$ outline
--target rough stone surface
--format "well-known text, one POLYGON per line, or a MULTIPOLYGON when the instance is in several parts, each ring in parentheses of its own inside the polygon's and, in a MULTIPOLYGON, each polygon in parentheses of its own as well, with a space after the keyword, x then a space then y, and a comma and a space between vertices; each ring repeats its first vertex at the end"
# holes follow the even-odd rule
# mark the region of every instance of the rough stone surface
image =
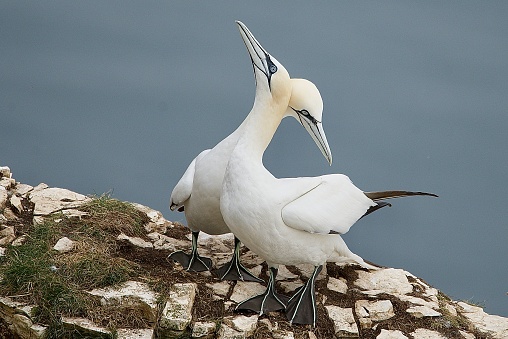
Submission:
POLYGON ((105 327, 99 326, 90 320, 85 318, 62 317, 62 322, 65 327, 78 329, 83 332, 91 336, 100 336, 106 334, 111 334, 105 327))
POLYGON ((12 207, 14 207, 17 212, 17 213, 21 213, 23 210, 23 208, 21 200, 18 196, 14 195, 13 194, 10 200, 10 203, 12 207))
POLYGON ((258 320, 258 315, 249 316, 239 315, 240 316, 228 317, 224 318, 224 323, 237 331, 242 332, 245 336, 249 336, 253 334, 256 328, 258 320))
POLYGON ((358 271, 358 278, 354 284, 363 289, 369 291, 369 294, 387 293, 390 294, 407 294, 413 292, 413 286, 410 284, 404 270, 389 268, 370 272, 362 271, 358 271))
POLYGON ((439 332, 427 329, 420 328, 411 333, 414 339, 447 339, 447 338, 439 333, 439 332))
POLYGON ((342 279, 338 279, 331 277, 330 276, 328 280, 327 287, 328 289, 342 294, 346 294, 348 289, 347 283, 346 283, 345 279, 341 278, 342 279))
POLYGON ((377 339, 407 339, 408 337, 404 335, 401 331, 397 330, 390 330, 382 329, 380 333, 376 338, 377 339))
POLYGON ((128 236, 123 233, 121 233, 117 238, 117 240, 122 241, 126 241, 135 246, 143 248, 153 248, 153 244, 150 242, 144 240, 144 239, 137 237, 132 237, 128 236))
POLYGON ((5 208, 7 203, 8 197, 7 189, 5 187, 1 186, 0 187, 0 212, 2 212, 5 208))
POLYGON ((194 323, 192 331, 192 337, 195 338, 201 338, 210 336, 215 332, 216 324, 213 322, 201 322, 199 321, 194 323))
POLYGON ((358 327, 356 323, 354 317, 352 308, 343 308, 336 306, 330 306, 325 306, 329 316, 332 320, 334 324, 336 334, 343 337, 358 337, 359 335, 358 327))
POLYGON ((39 190, 35 190, 30 193, 30 200, 35 204, 34 215, 47 215, 64 209, 75 208, 91 200, 91 199, 81 194, 73 192, 69 190, 60 188, 46 188, 39 190))
POLYGON ((508 338, 508 318, 501 317, 496 315, 490 315, 484 312, 481 307, 473 306, 463 302, 458 303, 460 313, 473 323, 478 330, 484 333, 491 335, 495 338, 508 338))
POLYGON ((355 310, 356 314, 359 319, 359 322, 362 328, 372 328, 373 322, 377 322, 389 319, 395 316, 394 310, 391 301, 387 300, 372 301, 364 300, 360 300, 355 303, 355 310))
POLYGON ((424 306, 414 306, 409 308, 405 311, 407 312, 416 318, 433 317, 438 317, 442 315, 442 314, 436 311, 431 308, 424 306))
POLYGON ((162 316, 159 321, 159 326, 164 329, 179 331, 185 330, 192 320, 192 308, 196 292, 196 283, 181 283, 172 285, 169 301, 168 299, 162 313, 162 316))
POLYGON ((66 237, 62 237, 64 238, 59 239, 53 248, 55 250, 62 253, 65 253, 73 250, 75 245, 74 241, 73 241, 66 237))
POLYGON ((145 283, 134 281, 128 281, 120 285, 101 289, 95 289, 89 292, 90 295, 100 298, 101 305, 115 306, 129 310, 134 309, 138 310, 137 314, 142 315, 143 318, 151 322, 155 321, 157 317, 157 302, 158 294, 152 291, 150 287, 145 283))
POLYGON ((238 303, 248 298, 258 294, 263 293, 267 287, 255 282, 243 282, 239 281, 234 288, 233 293, 230 298, 234 302, 238 303))

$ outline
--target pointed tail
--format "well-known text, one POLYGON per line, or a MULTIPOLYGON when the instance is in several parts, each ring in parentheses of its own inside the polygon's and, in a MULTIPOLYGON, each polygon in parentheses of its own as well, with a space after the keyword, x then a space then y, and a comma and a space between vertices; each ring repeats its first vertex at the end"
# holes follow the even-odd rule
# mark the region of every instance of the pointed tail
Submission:
POLYGON ((365 195, 372 200, 375 201, 390 199, 395 198, 411 196, 427 196, 438 197, 438 195, 431 193, 422 192, 402 191, 380 191, 376 192, 364 192, 365 195))

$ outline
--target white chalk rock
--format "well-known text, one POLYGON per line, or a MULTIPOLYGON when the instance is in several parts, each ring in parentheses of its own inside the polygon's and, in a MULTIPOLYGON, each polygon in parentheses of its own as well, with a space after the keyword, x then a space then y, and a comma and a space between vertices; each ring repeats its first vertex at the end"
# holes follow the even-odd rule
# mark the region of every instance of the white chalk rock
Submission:
POLYGON ((439 333, 439 332, 431 330, 420 328, 411 333, 414 339, 448 339, 439 333))
POLYGON ((384 293, 397 295, 398 294, 407 294, 413 292, 413 287, 408 280, 405 271, 400 269, 389 268, 387 269, 382 269, 374 271, 357 271, 358 275, 358 279, 353 284, 363 289, 367 290, 366 294, 375 294, 384 293))
POLYGON ((243 333, 247 337, 252 335, 257 327, 258 315, 254 315, 250 316, 238 315, 240 316, 228 317, 224 318, 224 323, 229 326, 238 331, 243 333))
POLYGON ((207 337, 213 334, 215 330, 216 324, 217 323, 211 322, 195 322, 193 325, 192 334, 192 338, 196 338, 207 337))
POLYGON ((442 315, 442 314, 438 312, 433 309, 426 306, 414 306, 407 309, 406 312, 410 314, 414 317, 420 319, 420 318, 429 317, 438 317, 442 315))
POLYGON ((345 279, 342 278, 338 279, 331 277, 330 276, 327 285, 328 289, 342 294, 346 294, 348 289, 348 287, 345 279))
POLYGON ((145 319, 151 322, 156 320, 157 314, 157 302, 158 294, 156 293, 145 283, 134 281, 129 281, 115 286, 99 289, 95 289, 89 292, 90 295, 100 298, 101 304, 107 306, 116 306, 120 308, 124 308, 129 310, 133 309, 137 310, 136 314, 140 314, 145 319))
POLYGON ((404 335, 401 331, 397 330, 390 330, 382 329, 380 334, 375 338, 378 339, 407 339, 408 337, 404 335))
POLYGON ((34 215, 48 215, 52 213, 66 209, 76 208, 87 202, 91 201, 91 199, 81 194, 70 191, 70 190, 58 188, 47 188, 38 190, 34 189, 29 196, 30 200, 35 204, 34 211, 34 215))
POLYGON ((163 329, 177 331, 181 331, 185 330, 192 320, 192 309, 196 293, 197 284, 193 283, 179 283, 173 285, 171 288, 169 299, 166 303, 159 321, 159 326, 163 329))
POLYGON ((372 328, 373 322, 377 322, 389 319, 395 316, 394 310, 391 301, 387 300, 372 301, 366 300, 358 300, 355 304, 355 311, 360 323, 363 328, 372 328))
POLYGON ((126 235, 122 232, 117 238, 117 240, 122 241, 126 241, 135 246, 143 248, 153 248, 153 244, 150 242, 144 240, 144 239, 137 237, 130 237, 126 235))
POLYGON ((61 253, 65 253, 73 250, 75 245, 75 242, 66 237, 62 237, 64 238, 59 239, 55 245, 54 245, 53 249, 61 253))
POLYGON ((466 317, 470 321, 471 321, 476 328, 481 332, 489 334, 494 338, 508 338, 508 318, 503 317, 495 315, 490 315, 484 312, 482 308, 480 307, 470 305, 464 302, 459 302, 458 304, 459 308, 458 309, 459 313, 466 317))
POLYGON ((355 321, 352 308, 342 308, 337 306, 329 305, 325 307, 328 313, 329 318, 333 321, 334 325, 335 333, 340 337, 352 337, 350 336, 358 337, 359 333, 357 325, 355 321))

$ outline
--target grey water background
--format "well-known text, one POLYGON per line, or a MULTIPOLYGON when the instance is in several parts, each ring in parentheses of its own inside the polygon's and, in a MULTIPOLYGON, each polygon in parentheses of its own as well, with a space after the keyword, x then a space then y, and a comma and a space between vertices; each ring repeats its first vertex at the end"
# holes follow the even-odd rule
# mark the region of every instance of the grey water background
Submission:
POLYGON ((310 78, 320 89, 324 102, 323 123, 334 158, 330 168, 309 136, 293 119, 284 120, 265 155, 264 165, 278 177, 345 173, 363 190, 405 189, 430 191, 441 195, 438 199, 420 197, 395 200, 391 209, 384 209, 359 221, 344 238, 352 251, 375 263, 408 270, 454 298, 482 304, 489 313, 508 316, 508 211, 506 204, 508 169, 508 1, 352 2, 293 2, 87 1, 1 1, 0 10, 0 164, 10 166, 17 180, 34 186, 41 182, 87 194, 100 194, 111 190, 114 198, 142 203, 163 212, 166 218, 186 223, 183 214, 168 211, 169 194, 191 160, 202 150, 213 146, 237 127, 250 110, 254 96, 254 80, 248 55, 233 20, 242 20, 270 53, 283 63, 293 77, 310 78))

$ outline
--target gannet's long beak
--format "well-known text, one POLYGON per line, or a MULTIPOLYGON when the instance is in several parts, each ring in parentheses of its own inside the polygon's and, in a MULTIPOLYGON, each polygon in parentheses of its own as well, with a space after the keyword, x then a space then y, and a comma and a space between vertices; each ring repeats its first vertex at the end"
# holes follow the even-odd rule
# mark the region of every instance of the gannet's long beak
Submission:
POLYGON ((266 51, 256 39, 247 27, 240 21, 236 21, 240 31, 241 36, 245 44, 250 56, 254 71, 257 69, 265 75, 267 79, 269 87, 271 82, 271 77, 277 70, 277 66, 272 62, 270 54, 266 51))
POLYGON ((300 122, 310 135, 318 147, 321 151, 324 157, 325 157, 331 166, 332 163, 332 156, 330 148, 328 144, 326 136, 321 122, 317 120, 306 110, 298 110, 291 108, 296 112, 300 122))

